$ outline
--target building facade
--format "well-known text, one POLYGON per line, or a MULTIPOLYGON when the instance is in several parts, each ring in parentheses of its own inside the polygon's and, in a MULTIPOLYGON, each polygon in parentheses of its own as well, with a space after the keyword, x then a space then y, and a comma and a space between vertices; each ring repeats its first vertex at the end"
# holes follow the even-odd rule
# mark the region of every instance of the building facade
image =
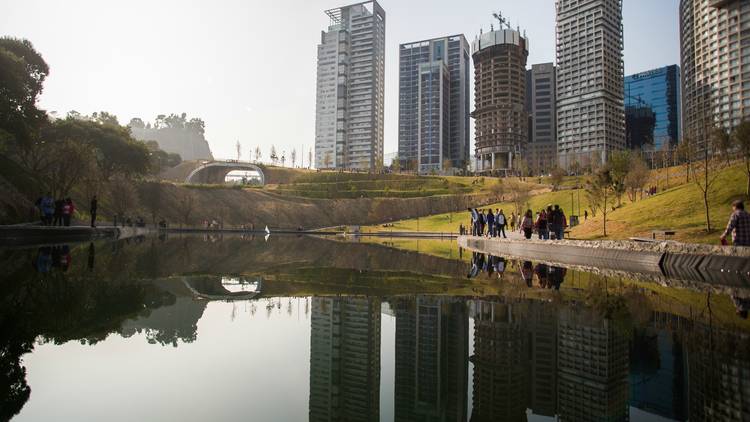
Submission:
POLYGON ((709 128, 717 125, 729 129, 735 127, 750 114, 750 50, 747 46, 750 42, 750 33, 746 29, 750 23, 750 2, 742 0, 680 0, 680 20, 682 76, 682 102, 684 135, 691 138, 702 139, 709 128))
POLYGON ((545 63, 541 64, 534 64, 531 69, 527 71, 527 99, 526 103, 529 116, 528 142, 523 153, 523 158, 528 166, 528 170, 533 174, 540 174, 548 172, 557 165, 557 132, 556 109, 556 69, 553 63, 545 63))
POLYGON ((606 162, 609 152, 625 149, 625 122, 623 96, 623 54, 622 0, 556 0, 557 22, 557 127, 558 133, 557 148, 559 164, 564 168, 569 168, 574 161, 583 166, 595 161, 606 162))
POLYGON ((330 26, 321 35, 321 42, 318 47, 315 153, 315 167, 320 168, 350 168, 364 170, 377 169, 383 162, 384 124, 385 21, 385 12, 376 0, 325 11, 330 19, 330 26))
POLYGON ((475 70, 475 106, 472 116, 475 120, 475 147, 476 171, 482 173, 506 174, 513 170, 513 160, 520 156, 528 138, 528 115, 526 109, 526 63, 528 55, 528 40, 518 31, 507 28, 481 34, 472 44, 472 54, 475 70))
POLYGON ((680 68, 676 65, 668 66, 631 75, 625 78, 625 94, 626 128, 627 132, 626 141, 629 148, 640 148, 658 150, 675 146, 679 142, 681 121, 680 68), (647 109, 653 114, 653 129, 646 126, 633 126, 639 123, 639 117, 644 114, 647 109), (640 132, 647 137, 640 136, 640 132))
POLYGON ((448 167, 464 169, 469 161, 470 137, 469 110, 469 73, 470 69, 468 44, 463 34, 409 43, 399 45, 399 157, 401 167, 422 172, 440 171, 448 167))
POLYGON ((380 352, 381 328, 380 300, 374 298, 358 297, 346 297, 330 298, 316 297, 312 299, 311 325, 309 421, 349 420, 368 421, 379 421, 380 352))

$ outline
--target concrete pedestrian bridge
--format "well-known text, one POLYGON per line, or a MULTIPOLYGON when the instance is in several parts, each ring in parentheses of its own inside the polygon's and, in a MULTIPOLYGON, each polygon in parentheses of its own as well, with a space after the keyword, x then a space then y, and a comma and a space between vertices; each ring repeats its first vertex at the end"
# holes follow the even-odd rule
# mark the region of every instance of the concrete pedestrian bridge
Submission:
POLYGON ((310 170, 295 169, 250 162, 231 160, 201 160, 197 161, 185 161, 173 168, 168 169, 161 173, 160 177, 164 180, 180 183, 195 184, 224 184, 227 175, 233 171, 245 171, 257 173, 261 185, 289 183, 310 170))
POLYGON ((203 161, 195 163, 192 168, 185 177, 184 182, 190 184, 223 184, 227 175, 233 171, 247 171, 257 173, 260 179, 260 184, 264 185, 266 182, 265 174, 261 166, 253 163, 231 160, 225 161, 203 161))
POLYGON ((183 277, 182 282, 187 289, 192 293, 195 298, 206 300, 231 301, 255 299, 262 294, 262 279, 248 280, 243 277, 229 277, 183 277))

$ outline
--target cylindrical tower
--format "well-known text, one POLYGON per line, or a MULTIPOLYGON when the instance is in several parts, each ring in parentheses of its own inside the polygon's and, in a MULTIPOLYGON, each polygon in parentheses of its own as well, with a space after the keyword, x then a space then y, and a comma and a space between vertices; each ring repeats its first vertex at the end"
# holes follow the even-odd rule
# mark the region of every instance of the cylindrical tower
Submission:
POLYGON ((506 174, 513 169, 513 160, 519 156, 528 136, 528 120, 525 108, 526 98, 526 65, 528 54, 528 41, 518 30, 502 29, 482 34, 474 40, 472 48, 475 71, 475 108, 471 115, 475 120, 475 155, 477 172, 495 174, 506 174))

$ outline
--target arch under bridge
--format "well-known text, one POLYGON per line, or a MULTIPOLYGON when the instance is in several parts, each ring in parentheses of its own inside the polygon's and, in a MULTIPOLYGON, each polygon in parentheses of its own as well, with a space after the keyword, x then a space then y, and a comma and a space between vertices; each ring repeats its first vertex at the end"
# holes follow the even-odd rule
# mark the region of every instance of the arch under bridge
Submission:
POLYGON ((227 161, 203 161, 198 163, 186 176, 183 182, 191 184, 223 184, 227 175, 233 171, 249 171, 257 173, 259 176, 261 185, 266 184, 266 176, 260 166, 253 163, 247 162, 229 160, 227 161))

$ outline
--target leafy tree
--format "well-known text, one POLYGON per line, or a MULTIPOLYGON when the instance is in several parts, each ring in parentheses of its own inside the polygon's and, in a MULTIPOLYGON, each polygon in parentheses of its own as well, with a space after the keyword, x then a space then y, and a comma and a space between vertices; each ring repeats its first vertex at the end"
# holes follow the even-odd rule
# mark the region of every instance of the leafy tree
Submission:
POLYGON ((749 199, 750 197, 750 121, 742 121, 734 130, 732 136, 740 155, 744 161, 745 167, 745 171, 747 178, 746 194, 749 199))
POLYGON ((28 40, 9 37, 0 37, 0 141, 10 141, 16 147, 26 147, 37 141, 38 129, 46 119, 46 113, 38 108, 36 104, 37 98, 42 92, 44 82, 49 72, 49 68, 45 61, 28 40))
POLYGON ((42 174, 44 178, 45 183, 55 198, 63 198, 68 196, 76 184, 83 180, 87 179, 90 173, 95 168, 95 161, 94 152, 84 143, 69 139, 65 139, 49 144, 47 153, 51 157, 51 161, 42 174))
POLYGON ((401 162, 398 156, 395 156, 391 164, 391 169, 395 174, 395 172, 399 172, 401 168, 401 162))
POLYGON ((131 119, 128 125, 129 127, 139 129, 145 129, 145 125, 144 121, 140 118, 135 117, 131 119))
POLYGON ((118 118, 114 115, 104 111, 99 112, 94 112, 91 117, 93 121, 97 122, 97 123, 110 125, 119 126, 118 118))

